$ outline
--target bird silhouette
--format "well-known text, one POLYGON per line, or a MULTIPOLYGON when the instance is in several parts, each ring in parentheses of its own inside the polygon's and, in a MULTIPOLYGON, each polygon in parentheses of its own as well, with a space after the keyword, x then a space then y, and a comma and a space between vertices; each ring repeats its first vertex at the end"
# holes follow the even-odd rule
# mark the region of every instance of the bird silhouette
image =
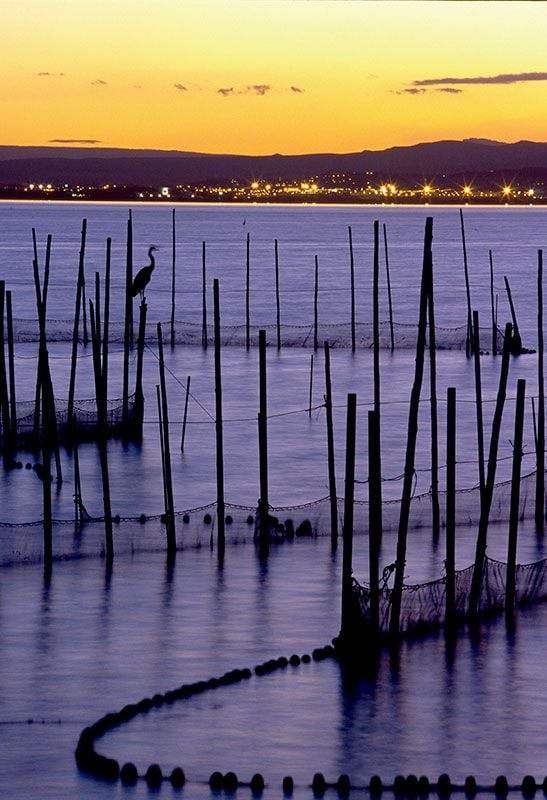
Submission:
POLYGON ((159 248, 153 245, 149 247, 148 254, 150 261, 150 263, 139 270, 135 276, 131 288, 131 293, 132 297, 136 297, 140 293, 142 302, 144 302, 144 290, 148 284, 155 266, 155 260, 153 252, 159 248))

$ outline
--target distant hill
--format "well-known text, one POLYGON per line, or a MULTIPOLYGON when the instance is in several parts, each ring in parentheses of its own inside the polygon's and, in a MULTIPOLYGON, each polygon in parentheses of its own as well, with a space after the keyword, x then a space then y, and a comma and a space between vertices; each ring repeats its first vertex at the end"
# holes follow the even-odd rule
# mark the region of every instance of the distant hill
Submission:
POLYGON ((105 183, 154 186, 232 180, 296 180, 338 172, 350 173, 371 172, 394 177, 419 176, 429 180, 450 175, 494 172, 516 173, 521 171, 544 173, 547 168, 547 143, 523 141, 509 144, 480 139, 469 139, 462 141, 451 140, 346 154, 324 153, 319 154, 250 156, 196 153, 180 151, 133 150, 93 147, 22 147, 0 146, 0 184, 21 184, 27 182, 41 182, 98 185, 105 183))

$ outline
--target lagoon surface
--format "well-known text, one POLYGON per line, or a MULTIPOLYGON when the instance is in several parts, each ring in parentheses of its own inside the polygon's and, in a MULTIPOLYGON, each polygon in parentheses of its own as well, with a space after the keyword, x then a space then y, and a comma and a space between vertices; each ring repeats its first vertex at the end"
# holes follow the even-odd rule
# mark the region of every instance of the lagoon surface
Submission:
MULTIPOLYGON (((142 537, 136 552, 119 554, 108 572, 98 548, 87 557, 54 562, 51 582, 44 581, 41 564, 5 559, 0 571, 0 708, 2 793, 11 798, 109 798, 150 794, 143 781, 132 789, 100 783, 78 771, 72 755, 80 730, 106 712, 188 682, 326 644, 339 630, 341 549, 333 555, 327 536, 273 545, 267 562, 260 559, 248 531, 227 549, 223 570, 205 537, 200 548, 187 546, 169 571, 162 548, 142 537)), ((294 775, 297 799, 313 796, 308 786, 317 770, 333 781, 344 771, 360 786, 376 773, 389 783, 397 773, 436 776, 447 771, 455 782, 470 774, 489 784, 501 773, 517 784, 527 772, 542 780, 546 770, 547 714, 542 665, 547 653, 545 604, 520 613, 515 634, 507 635, 502 618, 483 628, 477 641, 463 635, 452 650, 437 636, 402 646, 398 665, 382 656, 377 674, 351 678, 332 660, 289 669, 186 700, 136 718, 99 741, 98 750, 121 761, 133 760, 142 772, 155 760, 166 770, 182 765, 189 781, 182 795, 199 800, 213 796, 206 782, 213 770, 234 770, 243 781, 259 770, 268 784, 264 797, 282 797, 281 777, 294 775)), ((358 322, 372 321, 372 226, 376 218, 387 227, 395 322, 416 324, 425 216, 434 217, 434 270, 438 327, 465 326, 466 312, 459 212, 458 208, 182 206, 176 208, 176 319, 200 325, 202 240, 207 242, 207 279, 220 278, 222 325, 244 325, 246 233, 251 241, 251 324, 275 323, 273 240, 279 241, 282 323, 312 325, 314 255, 318 256, 320 275, 319 316, 326 323, 349 323, 348 225, 353 231, 358 322)), ((12 291, 15 319, 35 319, 31 227, 36 227, 41 260, 47 233, 53 236, 48 316, 51 321, 72 319, 82 217, 88 218, 87 279, 104 270, 105 237, 113 237, 112 316, 122 319, 127 205, 4 203, 0 205, 1 277, 12 291)), ((270 502, 276 507, 305 503, 327 495, 323 355, 317 352, 309 415, 310 347, 268 349, 270 502)), ((524 346, 536 348, 536 251, 547 243, 547 219, 542 208, 464 208, 472 299, 487 327, 490 323, 489 249, 493 253, 500 328, 509 317, 502 276, 509 276, 524 346)), ((207 504, 215 498, 213 349, 182 345, 166 351, 176 511, 207 504), (192 389, 185 453, 179 452, 186 376, 191 375, 192 389)), ((258 402, 257 349, 223 348, 226 500, 254 509, 258 495, 257 416, 258 402)), ((113 512, 128 517, 161 513, 163 501, 155 393, 158 380, 156 348, 145 353, 145 430, 142 445, 109 442, 113 512)), ((367 499, 366 411, 372 401, 372 352, 339 348, 332 351, 338 495, 343 496, 345 402, 348 391, 358 394, 357 499, 367 499)), ((411 349, 381 350, 383 476, 396 479, 402 472, 414 354, 411 349)), ((473 366, 461 351, 438 352, 440 461, 443 465, 446 386, 458 387, 458 487, 471 487, 477 483, 473 366)), ((149 321, 169 321, 171 294, 171 209, 154 205, 133 209, 135 267, 145 263, 149 244, 159 244, 157 267, 147 293, 149 321)), ((32 470, 5 472, 0 483, 0 522, 29 522, 41 519, 41 485, 32 470)), ((512 360, 496 478, 510 477, 516 377, 526 377, 528 397, 536 392, 537 358, 528 354, 512 360)), ((434 547, 426 525, 409 536, 408 583, 432 580, 443 574, 444 543, 434 547)), ((80 446, 83 501, 92 517, 103 514, 96 446, 80 446)), ((416 494, 429 490, 429 387, 426 373, 418 442, 416 494)), ((37 343, 16 344, 17 400, 33 399, 37 343)), ((72 453, 61 451, 65 481, 54 497, 54 517, 70 521, 73 514, 72 453)), ((70 346, 60 341, 49 348, 56 397, 67 396, 70 346)), ((486 354, 481 360, 488 441, 500 359, 486 354)), ((543 539, 526 519, 520 530, 519 561, 526 563, 545 557, 543 539)), ((457 565, 466 567, 473 559, 475 528, 466 525, 457 532, 457 565)), ((78 368, 78 396, 93 397, 91 358, 83 347, 78 368)), ((109 396, 120 397, 123 354, 118 344, 111 352, 109 396)), ((356 536, 355 575, 366 580, 368 537, 356 536)), ((493 527, 488 554, 505 560, 507 527, 493 527)), ((532 421, 526 406, 524 473, 534 470, 532 421)), ((395 531, 387 531, 381 563, 394 560, 395 531)), ((384 481, 383 499, 400 498, 401 480, 384 481)), ((381 319, 387 319, 384 261, 381 253, 381 319)), ((41 542, 39 526, 20 533, 41 542)), ((0 528, 0 536, 17 536, 13 528, 0 528)), ((20 453, 21 461, 36 461, 32 453, 20 453)), ((177 794, 165 784, 161 795, 177 794)))

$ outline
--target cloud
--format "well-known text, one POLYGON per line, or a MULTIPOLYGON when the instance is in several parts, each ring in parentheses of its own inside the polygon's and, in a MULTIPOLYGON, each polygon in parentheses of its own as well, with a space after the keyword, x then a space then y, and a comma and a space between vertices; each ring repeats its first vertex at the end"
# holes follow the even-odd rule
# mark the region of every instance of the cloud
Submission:
POLYGON ((60 77, 65 75, 65 73, 64 72, 54 73, 46 71, 42 71, 40 72, 34 73, 35 76, 40 77, 60 77))
POLYGON ((403 89, 394 91, 395 94, 401 95, 405 94, 416 95, 424 94, 428 91, 424 88, 407 88, 403 89))
POLYGON ((92 85, 105 86, 109 85, 107 83, 107 82, 101 79, 98 79, 91 82, 92 85))
POLYGON ((463 93, 463 90, 458 88, 448 87, 440 87, 442 88, 437 88, 433 90, 436 92, 446 93, 453 94, 458 94, 463 93))
POLYGON ((141 89, 142 87, 142 85, 140 84, 135 84, 131 87, 134 89, 141 89))
POLYGON ((233 87, 229 87, 231 88, 218 88, 217 93, 225 97, 227 96, 234 95, 235 91, 233 87))
POLYGON ((245 93, 255 94, 259 96, 263 96, 270 91, 272 87, 266 84, 256 84, 252 85, 248 85, 246 88, 245 93))
POLYGON ((90 144, 97 144, 101 143, 101 140, 93 139, 71 139, 55 138, 48 140, 48 143, 71 144, 80 144, 85 145, 90 144))
POLYGON ((180 83, 176 83, 174 84, 173 84, 175 89, 181 92, 187 92, 188 90, 188 88, 182 84, 180 83))
POLYGON ((297 86, 291 85, 290 88, 290 90, 294 93, 300 94, 304 92, 305 91, 301 88, 297 86))
POLYGON ((412 86, 456 85, 472 84, 487 85, 504 85, 522 82, 535 81, 547 81, 547 72, 525 72, 521 73, 511 73, 492 76, 453 77, 435 78, 416 80, 412 82, 412 86))

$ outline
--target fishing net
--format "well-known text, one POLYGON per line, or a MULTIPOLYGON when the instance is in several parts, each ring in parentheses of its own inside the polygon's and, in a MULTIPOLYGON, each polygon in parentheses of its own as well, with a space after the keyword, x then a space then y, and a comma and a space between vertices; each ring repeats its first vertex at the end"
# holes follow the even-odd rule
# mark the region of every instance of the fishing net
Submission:
MULTIPOLYGON (((272 541, 331 535, 331 505, 328 496, 309 503, 270 508, 269 533, 272 541)), ((83 525, 76 524, 74 519, 53 521, 53 549, 54 559, 104 555, 104 518, 85 513, 83 525)), ((129 517, 114 516, 114 548, 117 555, 139 552, 161 552, 166 550, 166 528, 163 514, 148 515, 144 513, 129 517)), ((42 520, 27 523, 0 523, 0 565, 22 562, 40 562, 43 554, 42 520)), ((177 549, 216 547, 217 528, 216 502, 174 513, 177 549)), ((257 522, 256 507, 231 503, 225 505, 226 545, 244 544, 255 540, 257 522)), ((458 526, 477 526, 480 513, 480 498, 478 488, 458 490, 456 500, 456 517, 458 526)), ((432 500, 430 492, 413 497, 409 521, 409 530, 431 530, 432 500)), ((506 522, 511 486, 508 480, 495 486, 490 519, 491 523, 506 522)), ((521 478, 520 520, 534 519, 535 476, 535 472, 521 478)), ((396 534, 399 522, 400 500, 382 503, 384 534, 396 534)), ((355 502, 354 507, 354 532, 356 536, 368 534, 368 502, 355 502)), ((343 498, 337 498, 337 513, 340 534, 342 529, 343 498)), ((445 495, 440 493, 441 522, 444 526, 445 495)), ((435 592, 425 604, 436 604, 435 592)))
MULTIPOLYGON (((352 346, 352 332, 350 323, 329 324, 319 323, 316 335, 314 325, 292 325, 284 324, 280 326, 280 339, 282 347, 313 347, 316 339, 320 347, 327 340, 332 347, 347 348, 352 346)), ((466 325, 452 328, 436 327, 436 348, 442 350, 465 350, 468 345, 466 325)), ((202 324, 177 321, 174 326, 174 344, 202 346, 202 324)), ((412 349, 416 347, 417 325, 396 323, 393 327, 393 344, 396 349, 412 349)), ((51 319, 46 322, 48 342, 60 342, 73 341, 73 321, 51 319)), ((13 319, 14 342, 39 342, 38 320, 13 319)), ((221 341, 224 346, 247 346, 247 329, 245 325, 223 325, 221 329, 221 341)), ((373 347, 373 323, 356 323, 355 328, 355 344, 358 349, 368 349, 373 347)), ((249 332, 250 346, 258 346, 258 333, 260 329, 265 329, 268 345, 277 345, 277 326, 272 324, 262 326, 252 325, 249 332)), ((124 323, 119 321, 111 321, 109 328, 109 342, 121 344, 124 340, 124 323)), ((379 347, 391 349, 391 326, 387 320, 379 324, 379 347)), ((489 350, 492 345, 492 328, 480 328, 480 339, 484 350, 489 350)), ((146 327, 145 341, 150 344, 157 342, 157 325, 149 322, 146 327)), ((170 322, 163 322, 162 327, 164 343, 171 342, 170 322)), ((501 352, 503 341, 503 332, 497 330, 497 349, 501 352)), ((213 344, 213 327, 209 325, 207 331, 208 344, 213 344)), ((137 336, 137 323, 134 327, 134 341, 137 336)))
MULTIPOLYGON (((444 624, 446 608, 446 576, 438 580, 418 585, 407 585, 403 587, 399 629, 402 633, 439 628, 444 624)), ((507 564, 486 556, 478 611, 481 616, 490 616, 505 609, 505 598, 507 574, 507 564)), ((524 606, 538 601, 547 597, 547 558, 534 563, 516 566, 515 583, 515 606, 524 606)), ((473 572, 473 565, 455 572, 455 614, 457 619, 464 620, 468 610, 473 572)), ((353 610, 359 623, 365 628, 370 622, 370 592, 368 587, 359 583, 354 578, 352 588, 353 610)), ((379 616, 380 632, 389 632, 392 589, 382 586, 379 598, 379 616)))

